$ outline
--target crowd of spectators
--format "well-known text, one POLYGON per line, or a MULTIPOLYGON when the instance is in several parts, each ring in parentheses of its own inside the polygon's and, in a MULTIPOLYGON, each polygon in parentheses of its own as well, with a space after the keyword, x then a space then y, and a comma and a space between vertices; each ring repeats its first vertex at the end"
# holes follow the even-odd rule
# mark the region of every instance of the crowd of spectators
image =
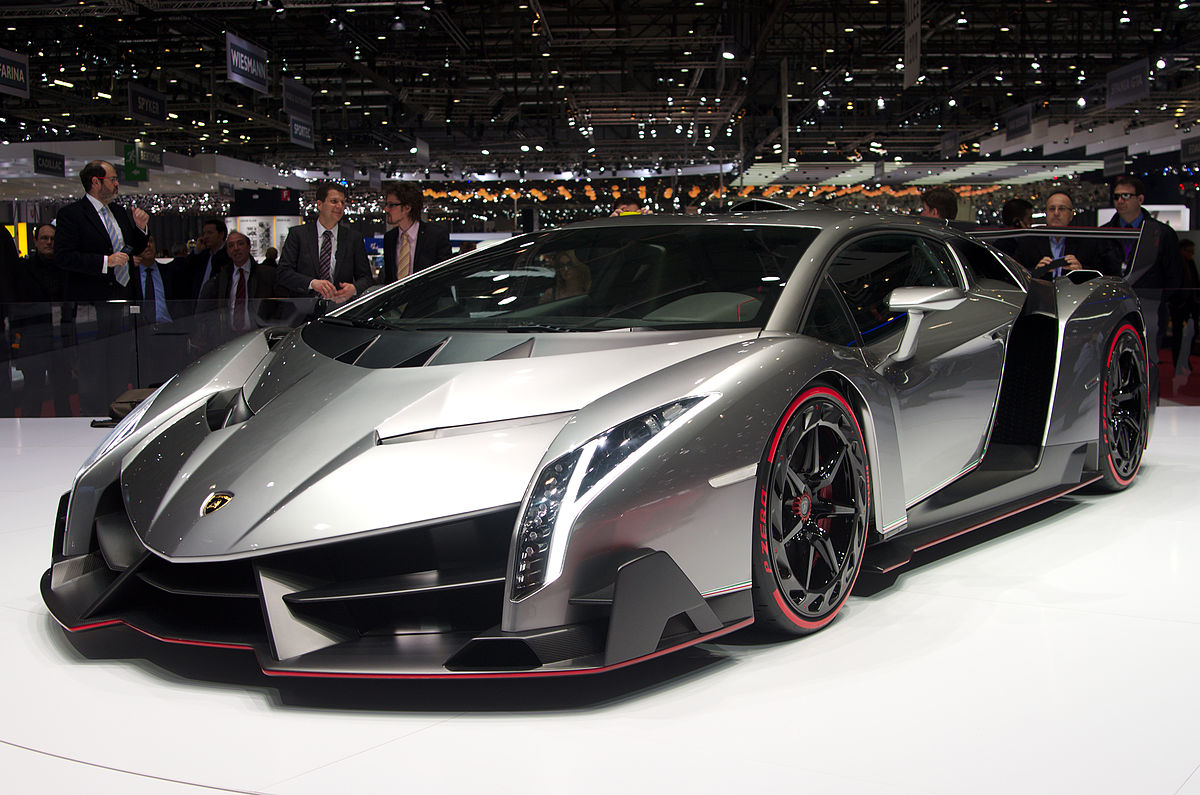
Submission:
MULTIPOLYGON (((61 209, 54 222, 35 226, 30 256, 21 259, 10 235, 0 226, 0 320, 6 332, 4 378, 19 373, 21 389, 7 382, 0 414, 17 409, 24 416, 106 413, 109 401, 127 385, 155 385, 200 353, 233 336, 263 326, 289 322, 346 301, 373 286, 402 280, 451 256, 448 229, 423 219, 422 190, 412 183, 390 182, 382 188, 387 230, 378 274, 369 266, 361 234, 343 222, 348 188, 330 181, 316 185, 316 217, 290 229, 280 250, 267 248, 262 263, 253 258, 248 236, 228 229, 223 218, 204 218, 194 248, 163 259, 148 229, 149 216, 134 203, 131 210, 116 201, 120 185, 115 168, 105 161, 92 161, 79 173, 85 196, 61 209), (132 330, 138 350, 130 351, 126 332, 132 330), (78 406, 70 405, 67 395, 78 395, 78 406)), ((1054 279, 1084 270, 1127 278, 1145 306, 1151 357, 1169 334, 1174 362, 1181 360, 1181 328, 1200 322, 1200 277, 1193 258, 1194 245, 1145 211, 1145 186, 1136 177, 1122 176, 1111 185, 1115 214, 1105 227, 1142 230, 1141 239, 1106 240, 1078 232, 1072 195, 1062 190, 1048 194, 1041 208, 1048 233, 1037 233, 1034 202, 1012 197, 1002 206, 1001 221, 1016 234, 993 242, 1037 278, 1054 279)), ((938 186, 922 193, 920 215, 960 226, 976 226, 959 218, 958 194, 938 186)), ((649 212, 635 197, 625 196, 613 210, 615 216, 649 212)))

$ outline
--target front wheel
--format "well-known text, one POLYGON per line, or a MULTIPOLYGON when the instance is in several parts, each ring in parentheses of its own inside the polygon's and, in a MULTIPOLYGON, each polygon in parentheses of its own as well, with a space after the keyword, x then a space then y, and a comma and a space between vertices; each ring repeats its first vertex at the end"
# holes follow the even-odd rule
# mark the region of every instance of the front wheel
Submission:
POLYGON ((826 385, 809 388, 792 402, 776 429, 759 470, 752 575, 757 620, 768 627, 792 635, 810 634, 832 621, 851 592, 862 563, 870 517, 870 473, 865 441, 858 421, 846 398, 826 385))
POLYGON ((1101 481, 1096 485, 1104 491, 1119 491, 1130 485, 1136 477, 1146 445, 1149 411, 1148 368, 1144 344, 1136 329, 1129 323, 1118 329, 1111 342, 1102 376, 1101 409, 1099 443, 1101 481))

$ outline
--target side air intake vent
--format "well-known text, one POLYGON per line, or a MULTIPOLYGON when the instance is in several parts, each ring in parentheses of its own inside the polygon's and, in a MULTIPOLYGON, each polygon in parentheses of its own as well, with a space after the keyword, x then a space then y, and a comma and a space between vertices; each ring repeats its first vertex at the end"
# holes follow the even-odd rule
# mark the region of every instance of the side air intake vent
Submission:
POLYGON ((205 417, 210 430, 215 431, 225 427, 243 422, 250 418, 253 414, 246 401, 241 387, 221 391, 215 394, 210 398, 206 406, 205 417))

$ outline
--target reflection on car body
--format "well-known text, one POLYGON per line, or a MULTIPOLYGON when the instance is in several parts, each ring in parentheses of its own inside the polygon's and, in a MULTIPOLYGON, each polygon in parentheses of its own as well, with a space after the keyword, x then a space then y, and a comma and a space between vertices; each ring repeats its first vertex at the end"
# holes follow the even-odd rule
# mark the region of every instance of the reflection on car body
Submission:
POLYGON ((821 211, 779 211, 722 216, 604 219, 502 241, 370 293, 291 333, 252 335, 224 346, 172 380, 128 417, 81 470, 61 507, 42 593, 55 618, 72 631, 121 622, 162 639, 250 648, 268 673, 316 676, 537 676, 609 670, 730 632, 755 621, 786 635, 809 634, 835 619, 862 569, 893 570, 917 549, 1081 486, 1123 489, 1135 480, 1154 408, 1138 303, 1124 281, 1091 273, 1049 283, 1033 279, 991 248, 944 226, 910 219, 821 211), (556 296, 554 268, 566 255, 589 271, 587 288, 556 296), (231 495, 218 512, 201 510, 214 493, 231 495))

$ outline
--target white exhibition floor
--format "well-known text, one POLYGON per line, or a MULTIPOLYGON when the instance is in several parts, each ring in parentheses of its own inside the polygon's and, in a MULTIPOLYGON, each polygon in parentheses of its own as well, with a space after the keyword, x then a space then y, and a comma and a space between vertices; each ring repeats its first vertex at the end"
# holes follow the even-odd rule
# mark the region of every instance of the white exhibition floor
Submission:
POLYGON ((966 793, 1200 793, 1200 528, 1196 509, 1200 478, 1200 408, 1161 408, 1139 481, 1121 495, 1066 497, 945 550, 927 553, 882 591, 853 596, 837 622, 815 636, 784 644, 739 636, 600 677, 494 682, 383 682, 280 680, 261 675, 250 653, 168 646, 119 628, 66 637, 40 602, 37 583, 48 562, 54 508, 79 464, 105 434, 79 419, 0 420, 0 681, 0 790, 6 792, 181 793, 206 791, 272 793, 408 792, 617 793, 629 792, 966 793))

